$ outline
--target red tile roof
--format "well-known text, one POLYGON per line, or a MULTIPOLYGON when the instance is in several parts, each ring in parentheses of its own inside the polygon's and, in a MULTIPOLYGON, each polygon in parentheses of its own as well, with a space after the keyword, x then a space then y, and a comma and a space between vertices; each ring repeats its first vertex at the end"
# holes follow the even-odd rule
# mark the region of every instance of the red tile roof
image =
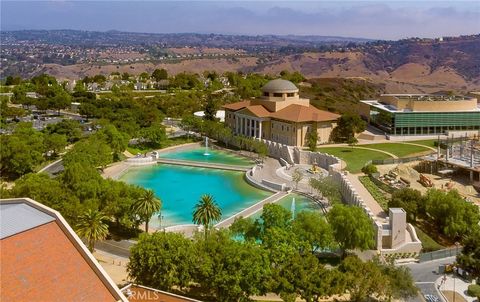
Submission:
POLYGON ((270 113, 264 106, 260 105, 252 105, 250 106, 243 108, 245 109, 239 110, 243 113, 246 112, 244 113, 250 114, 257 117, 267 117, 271 115, 271 111, 270 113))
POLYGON ((80 253, 55 220, 0 240, 0 246, 1 264, 1 283, 0 298, 1 302, 18 301, 118 301, 113 295, 92 268, 93 263, 89 263, 80 253))
POLYGON ((338 119, 340 115, 326 111, 320 110, 312 106, 305 106, 294 104, 286 107, 276 112, 271 113, 270 117, 282 120, 290 121, 295 122, 309 122, 313 121, 317 122, 330 121, 334 121, 338 119))
POLYGON ((251 101, 247 100, 243 101, 227 104, 222 106, 224 107, 221 108, 227 109, 234 110, 234 111, 239 110, 248 106, 251 104, 251 101))

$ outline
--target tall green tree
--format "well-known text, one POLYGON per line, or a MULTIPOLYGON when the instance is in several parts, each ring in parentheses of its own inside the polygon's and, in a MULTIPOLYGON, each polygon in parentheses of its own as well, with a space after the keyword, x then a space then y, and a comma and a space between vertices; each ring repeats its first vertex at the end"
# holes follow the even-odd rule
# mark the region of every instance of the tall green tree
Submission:
POLYGON ((216 115, 218 108, 218 104, 219 104, 218 100, 211 96, 207 99, 207 104, 206 102, 204 113, 205 111, 204 119, 207 120, 214 121, 218 119, 216 119, 216 115))
POLYGON ((101 211, 89 209, 83 214, 79 217, 79 221, 76 226, 76 231, 79 236, 84 238, 88 243, 88 248, 92 253, 94 250, 94 246, 96 241, 105 239, 108 234, 108 226, 105 222, 109 219, 101 211))
POLYGON ((212 195, 206 194, 201 196, 201 198, 195 206, 193 214, 193 223, 204 226, 204 233, 206 239, 208 231, 213 223, 221 219, 222 213, 220 208, 215 201, 212 195))
POLYGON ((162 142, 163 142, 167 139, 167 135, 164 126, 158 123, 159 124, 153 124, 149 127, 141 129, 139 135, 145 140, 147 144, 155 148, 161 146, 162 142))
POLYGON ((67 138, 66 136, 61 134, 53 133, 54 134, 46 135, 44 141, 45 146, 45 150, 49 151, 53 151, 53 156, 56 156, 64 150, 67 144, 67 138))
POLYGON ((384 294, 385 284, 385 279, 379 266, 372 261, 364 262, 355 256, 349 256, 343 260, 338 270, 344 274, 346 288, 350 296, 350 301, 360 302, 363 301, 368 301, 368 298, 374 295, 381 296, 384 294))
POLYGON ((339 184, 330 176, 325 177, 318 178, 310 178, 309 183, 310 187, 316 191, 323 196, 327 198, 330 204, 337 204, 342 202, 342 198, 339 184))
POLYGON ((292 181, 293 181, 295 185, 295 189, 298 189, 298 185, 299 183, 303 178, 303 174, 302 174, 300 169, 298 168, 297 168, 293 171, 292 176, 292 181))
POLYGON ((157 198, 152 190, 147 190, 138 200, 133 203, 132 208, 134 212, 140 216, 145 223, 145 232, 148 233, 149 222, 152 216, 161 209, 161 200, 157 198))
POLYGON ((360 207, 335 204, 327 215, 328 221, 332 228, 334 236, 337 241, 344 252, 349 249, 356 249, 365 250, 374 248, 375 243, 374 238, 374 230, 372 222, 365 212, 360 207))
POLYGON ((163 69, 155 69, 152 74, 152 77, 155 78, 156 81, 164 80, 168 79, 168 74, 167 70, 163 69))
POLYGON ((261 217, 262 221, 263 221, 262 225, 264 230, 268 230, 270 228, 277 227, 282 229, 287 227, 291 224, 292 216, 291 212, 280 205, 276 204, 264 204, 263 211, 261 217))
POLYGON ((71 225, 75 225, 79 215, 85 208, 80 202, 76 195, 62 184, 59 178, 52 178, 45 173, 29 173, 16 180, 14 186, 9 193, 11 197, 29 197, 39 202, 60 212, 71 225))
POLYGON ((472 226, 478 225, 480 218, 480 208, 474 204, 465 201, 460 194, 455 189, 448 192, 443 192, 436 189, 430 189, 425 196, 426 200, 426 211, 432 221, 442 233, 454 240, 460 240, 463 236, 467 236, 473 229, 472 226))
POLYGON ((415 222, 419 215, 425 217, 426 213, 426 200, 422 195, 420 191, 410 188, 403 188, 405 189, 398 190, 393 193, 391 199, 388 204, 388 208, 393 208, 397 207, 402 208, 407 212, 407 217, 408 221, 415 222))
POLYGON ((70 164, 76 163, 80 163, 94 167, 104 167, 113 161, 113 157, 112 150, 108 144, 101 139, 95 139, 99 137, 91 137, 78 142, 77 142, 71 150, 63 157, 63 161, 66 166, 70 164))
POLYGON ((244 243, 233 240, 230 236, 228 232, 220 231, 214 231, 209 237, 197 236, 195 243, 195 251, 197 256, 193 270, 195 273, 195 279, 209 294, 212 301, 249 301, 249 297, 253 295, 266 295, 268 282, 270 274, 270 267, 268 259, 267 251, 256 244, 252 242, 244 243))
POLYGON ((166 232, 157 232, 152 234, 141 234, 137 243, 131 248, 129 260, 127 267, 128 274, 136 283, 164 290, 170 290, 174 287, 184 288, 189 286, 195 280, 193 279, 195 271, 194 269, 197 258, 197 251, 194 250, 192 241, 181 234, 166 232))
POLYGON ((331 137, 333 141, 338 142, 346 142, 353 141, 352 138, 358 133, 363 132, 366 128, 366 122, 362 120, 358 114, 350 113, 346 113, 339 118, 337 125, 332 132, 331 137))
POLYGON ((44 134, 32 128, 31 123, 18 123, 12 135, 1 135, 0 138, 1 152, 0 157, 1 171, 11 177, 16 178, 20 176, 34 171, 37 166, 44 161, 43 154, 45 150, 44 145, 44 134))
POLYGON ((306 137, 307 143, 309 150, 313 152, 317 151, 318 137, 317 129, 316 127, 312 127, 311 131, 308 131, 306 137))
POLYGON ((480 227, 474 227, 472 232, 464 239, 462 252, 457 256, 457 260, 460 266, 471 274, 473 277, 480 278, 480 227))
POLYGON ((327 222, 325 218, 320 213, 312 211, 301 211, 295 218, 292 225, 293 229, 293 233, 301 240, 307 242, 309 246, 312 253, 320 249, 320 250, 330 248, 334 245, 335 238, 334 240, 333 232, 330 226, 327 222))

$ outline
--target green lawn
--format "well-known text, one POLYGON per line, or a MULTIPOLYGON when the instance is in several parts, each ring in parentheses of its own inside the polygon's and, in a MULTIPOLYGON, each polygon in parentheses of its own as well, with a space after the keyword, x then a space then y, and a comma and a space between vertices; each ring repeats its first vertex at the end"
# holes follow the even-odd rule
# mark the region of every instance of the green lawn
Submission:
POLYGON ((425 147, 399 143, 380 143, 376 144, 372 144, 358 145, 360 147, 364 147, 376 149, 388 152, 393 154, 399 157, 406 157, 423 152, 427 151, 431 151, 431 150, 425 147))
POLYGON ((437 140, 438 139, 427 139, 429 140, 425 140, 409 141, 409 142, 417 144, 424 145, 426 146, 435 148, 436 146, 434 145, 437 140))
POLYGON ((353 173, 359 173, 366 162, 373 159, 377 159, 381 160, 384 159, 391 158, 389 155, 379 152, 369 150, 359 149, 353 149, 350 147, 326 147, 324 148, 319 148, 318 151, 323 153, 327 153, 338 157, 345 161, 347 165, 346 169, 353 173))
POLYGON ((422 243, 422 248, 423 252, 427 252, 434 251, 442 249, 446 248, 445 247, 441 245, 420 229, 419 227, 415 226, 415 230, 417 235, 419 239, 422 243))

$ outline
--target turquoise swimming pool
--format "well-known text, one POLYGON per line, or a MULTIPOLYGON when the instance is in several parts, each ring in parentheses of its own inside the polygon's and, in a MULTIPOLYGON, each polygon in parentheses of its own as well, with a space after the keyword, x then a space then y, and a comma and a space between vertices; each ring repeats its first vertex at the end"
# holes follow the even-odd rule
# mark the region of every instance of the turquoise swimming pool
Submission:
POLYGON ((206 162, 226 164, 245 166, 251 166, 254 164, 251 160, 241 157, 235 155, 224 151, 208 149, 208 154, 210 155, 205 155, 207 149, 203 148, 197 148, 193 149, 163 153, 158 155, 163 158, 185 160, 201 162, 206 162))
POLYGON ((222 210, 222 220, 273 194, 256 188, 243 181, 244 173, 239 172, 169 165, 162 164, 153 166, 137 167, 130 170, 119 179, 151 190, 162 200, 161 220, 158 214, 152 217, 151 226, 155 228, 192 223, 192 216, 193 208, 203 194, 212 194, 222 210))

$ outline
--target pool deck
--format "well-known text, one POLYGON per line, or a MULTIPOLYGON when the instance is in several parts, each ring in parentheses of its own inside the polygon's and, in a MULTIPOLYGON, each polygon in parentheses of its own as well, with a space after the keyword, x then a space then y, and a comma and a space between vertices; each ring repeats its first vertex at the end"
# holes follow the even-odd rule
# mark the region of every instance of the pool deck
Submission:
POLYGON ((234 171, 247 172, 250 168, 251 167, 244 166, 224 164, 217 163, 201 162, 184 160, 172 159, 163 158, 159 158, 156 163, 165 164, 195 167, 215 169, 234 171))
POLYGON ((264 205, 270 203, 274 203, 281 199, 290 193, 282 191, 274 194, 251 206, 232 216, 231 216, 215 225, 215 228, 225 228, 229 226, 234 222, 236 218, 241 217, 247 218, 248 217, 262 209, 264 205))

